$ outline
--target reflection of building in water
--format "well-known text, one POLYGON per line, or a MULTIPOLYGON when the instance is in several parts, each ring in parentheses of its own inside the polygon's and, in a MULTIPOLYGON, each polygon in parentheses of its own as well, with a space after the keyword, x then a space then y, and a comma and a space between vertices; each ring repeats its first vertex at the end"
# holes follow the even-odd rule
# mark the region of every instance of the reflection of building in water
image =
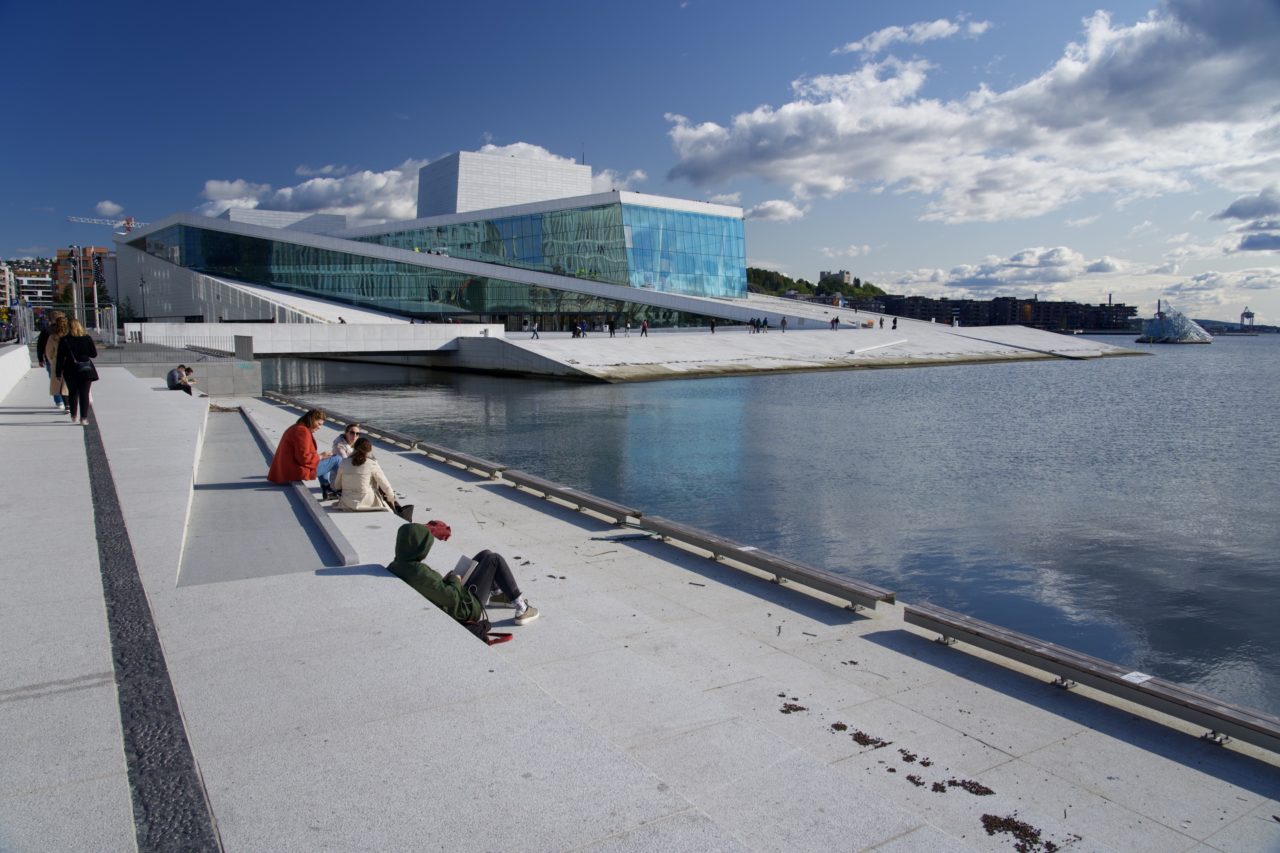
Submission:
MULTIPOLYGON (((741 208, 620 191, 590 194, 590 167, 459 152, 421 169, 419 207, 422 218, 351 229, 341 216, 237 209, 216 218, 179 214, 119 238, 122 298, 144 278, 149 298, 164 306, 164 316, 235 320, 270 319, 243 312, 270 310, 255 302, 229 307, 221 291, 211 301, 203 291, 232 289, 239 282, 418 319, 502 322, 514 330, 536 318, 543 329, 556 329, 581 320, 594 325, 610 317, 660 325, 692 321, 717 305, 688 297, 746 298, 746 280, 743 217, 741 208)), ((295 312, 277 319, 307 321, 295 312)))

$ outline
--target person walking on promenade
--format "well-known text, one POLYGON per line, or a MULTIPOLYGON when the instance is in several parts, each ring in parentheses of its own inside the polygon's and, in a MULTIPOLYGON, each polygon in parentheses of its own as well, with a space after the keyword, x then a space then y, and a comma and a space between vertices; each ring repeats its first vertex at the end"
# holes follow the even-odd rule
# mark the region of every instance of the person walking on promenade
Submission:
POLYGON ((372 457, 373 446, 367 438, 361 437, 355 441, 351 454, 342 461, 333 479, 333 486, 339 493, 339 505, 346 511, 393 511, 406 521, 412 521, 413 505, 400 505, 395 499, 395 492, 377 460, 372 457))
POLYGON ((615 337, 616 325, 616 321, 612 318, 607 319, 607 328, 610 339, 611 338, 615 337))
POLYGON ((709 322, 710 330, 711 334, 715 334, 716 326, 715 317, 711 317, 709 322))
POLYGON ((891 330, 896 330, 898 326, 898 318, 894 317, 892 320, 892 325, 891 330))
POLYGON ((317 479, 317 467, 322 460, 331 457, 331 452, 318 453, 314 436, 324 421, 324 411, 312 409, 306 412, 290 427, 284 432, 274 454, 267 477, 269 481, 281 485, 293 482, 317 479))
POLYGON ((68 412, 73 423, 79 418, 79 423, 84 426, 89 425, 90 385, 99 378, 92 359, 97 357, 96 345, 79 319, 74 319, 69 323, 69 332, 58 341, 54 374, 65 382, 68 390, 68 412))
POLYGON ((532 323, 531 328, 532 332, 531 339, 540 339, 539 330, 539 324, 537 320, 532 323))
POLYGON ((59 311, 54 311, 54 315, 45 328, 44 342, 37 341, 40 361, 49 377, 49 391, 54 397, 54 408, 69 412, 69 405, 67 384, 54 373, 54 369, 58 362, 58 344, 68 331, 67 316, 59 311))
POLYGON ((882 329, 884 328, 884 320, 883 316, 879 318, 879 328, 882 329))
POLYGON ((49 378, 54 407, 65 412, 67 408, 65 397, 66 389, 64 383, 54 381, 53 372, 53 363, 56 356, 57 345, 55 340, 53 347, 49 348, 49 340, 56 334, 65 335, 67 327, 65 316, 61 311, 53 311, 45 322, 41 331, 37 338, 36 351, 39 365, 45 369, 49 378), (56 330, 60 320, 62 330, 59 334, 56 330))
POLYGON ((787 317, 784 315, 780 321, 780 328, 782 333, 785 333, 787 329, 788 321, 787 317))
POLYGON ((386 568, 455 620, 463 623, 479 621, 496 585, 515 608, 515 624, 523 625, 538 618, 539 612, 522 594, 507 562, 499 554, 483 549, 459 572, 456 567, 442 575, 424 562, 436 541, 446 541, 452 533, 447 524, 433 520, 426 525, 410 523, 402 525, 397 533, 394 559, 386 568))
POLYGON ((649 325, 647 319, 643 319, 640 328, 640 337, 648 337, 649 325))
POLYGON ((625 321, 624 330, 624 337, 629 338, 629 334, 631 326, 630 320, 629 319, 625 321))

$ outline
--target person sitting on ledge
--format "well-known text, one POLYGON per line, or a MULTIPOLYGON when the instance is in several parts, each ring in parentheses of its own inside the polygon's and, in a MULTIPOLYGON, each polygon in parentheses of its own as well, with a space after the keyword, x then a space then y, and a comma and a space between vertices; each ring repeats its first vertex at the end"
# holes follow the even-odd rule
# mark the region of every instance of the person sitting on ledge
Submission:
POLYGON ((330 452, 318 453, 314 436, 325 420, 324 411, 312 409, 306 412, 290 427, 283 434, 275 452, 267 477, 270 482, 280 484, 317 479, 316 469, 321 460, 330 457, 330 452))
POLYGON ((347 425, 342 434, 335 438, 331 446, 331 456, 319 464, 317 468, 317 475, 322 488, 322 501, 335 500, 338 496, 332 485, 332 478, 342 461, 351 455, 354 444, 362 434, 363 427, 358 423, 352 423, 347 425))
POLYGON ((346 511, 380 511, 391 510, 406 521, 412 521, 413 505, 401 505, 394 499, 395 492, 376 459, 372 457, 373 447, 368 438, 360 437, 355 442, 351 455, 344 459, 333 476, 332 486, 338 493, 339 504, 346 511))
POLYGON ((189 395, 192 395, 192 390, 187 380, 186 367, 180 364, 166 375, 166 383, 168 390, 176 390, 183 391, 189 395))
POLYGON ((524 625, 538 618, 539 612, 521 593, 509 566, 503 557, 488 550, 482 550, 468 561, 462 561, 443 576, 423 562, 437 540, 446 541, 452 532, 446 523, 434 519, 425 525, 412 523, 403 524, 397 532, 395 558, 386 568, 450 616, 461 623, 481 619, 496 585, 515 608, 515 625, 524 625))

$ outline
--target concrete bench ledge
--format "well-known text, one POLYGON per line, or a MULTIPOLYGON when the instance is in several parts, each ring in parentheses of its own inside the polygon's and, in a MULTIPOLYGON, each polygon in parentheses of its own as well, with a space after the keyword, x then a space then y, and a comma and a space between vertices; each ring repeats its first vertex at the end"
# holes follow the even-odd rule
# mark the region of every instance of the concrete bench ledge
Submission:
MULTIPOLYGON (((344 566, 354 566, 360 562, 355 550, 316 499, 312 489, 304 482, 300 481, 288 484, 300 498, 309 516, 344 566)), ((266 461, 270 464, 274 450, 274 444, 252 414, 241 406, 239 410, 256 438, 266 461)))
POLYGON ((894 603, 896 597, 894 592, 779 556, 750 546, 744 545, 703 530, 658 516, 649 515, 639 518, 639 527, 670 539, 674 539, 710 552, 717 558, 729 559, 775 575, 779 581, 786 579, 850 602, 851 606, 875 609, 877 602, 894 603))
POLYGON ((546 498, 553 498, 567 503, 580 511, 588 509, 605 517, 620 525, 626 523, 628 518, 638 518, 642 515, 641 511, 578 489, 560 484, 519 469, 504 469, 501 473, 500 478, 516 486, 540 493, 546 498))
POLYGON ((930 604, 915 604, 904 606, 904 622, 938 632, 943 639, 959 640, 1054 674, 1066 682, 1077 682, 1168 715, 1209 729, 1208 739, 1219 740, 1226 735, 1272 751, 1280 751, 1280 718, 1256 710, 1233 705, 1210 696, 1076 651, 930 604))

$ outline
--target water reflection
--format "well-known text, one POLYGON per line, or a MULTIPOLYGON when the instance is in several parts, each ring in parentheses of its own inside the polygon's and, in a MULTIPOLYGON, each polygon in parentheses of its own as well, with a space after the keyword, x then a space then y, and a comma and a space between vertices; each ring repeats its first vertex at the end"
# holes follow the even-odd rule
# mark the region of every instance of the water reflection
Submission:
POLYGON ((1280 709, 1280 620, 1273 618, 1278 585, 1280 429, 1279 337, 1219 339, 1210 347, 1165 347, 1149 358, 746 377, 614 386, 582 385, 398 370, 391 375, 354 366, 278 370, 287 390, 392 427, 536 472, 633 505, 893 588, 905 599, 928 600, 1274 712, 1280 709))

